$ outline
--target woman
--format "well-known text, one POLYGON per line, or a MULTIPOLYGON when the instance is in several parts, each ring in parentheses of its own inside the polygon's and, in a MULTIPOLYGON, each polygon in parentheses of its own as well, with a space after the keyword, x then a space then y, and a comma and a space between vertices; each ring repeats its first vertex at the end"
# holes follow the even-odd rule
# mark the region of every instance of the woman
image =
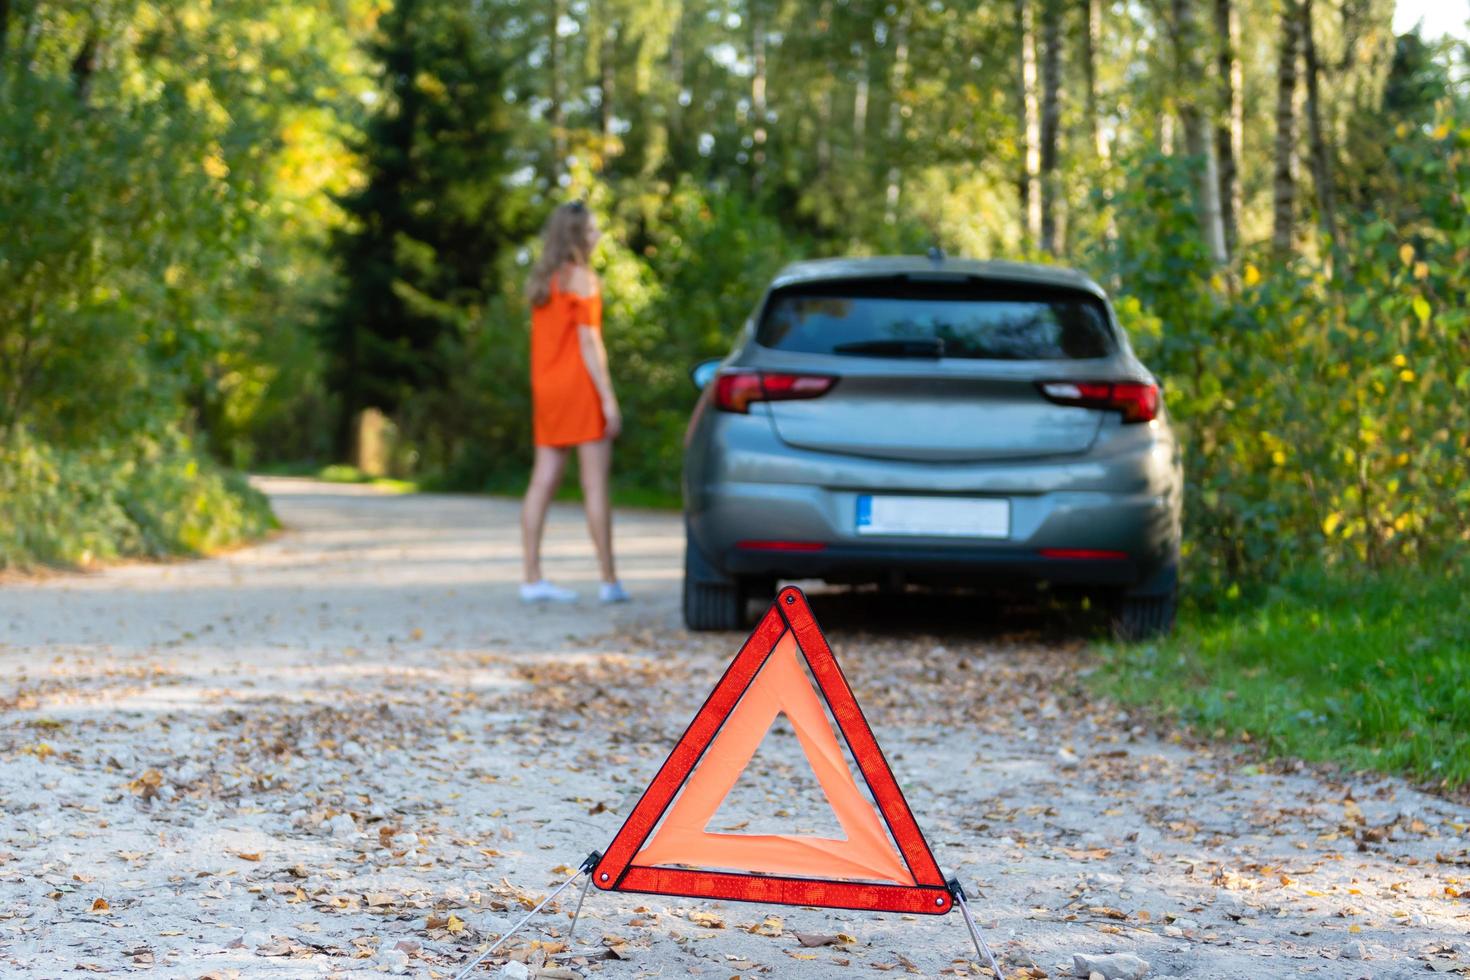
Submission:
POLYGON ((545 580, 541 569, 540 550, 547 510, 560 483, 571 448, 576 447, 589 532, 596 550, 601 574, 600 601, 625 602, 630 598, 616 577, 612 552, 609 480, 612 441, 621 431, 621 413, 613 390, 601 333, 602 312, 599 282, 587 262, 601 235, 593 215, 582 202, 560 205, 549 218, 543 233, 543 250, 530 276, 527 292, 532 310, 531 363, 535 460, 522 511, 524 580, 519 593, 525 603, 576 601, 576 592, 545 580))

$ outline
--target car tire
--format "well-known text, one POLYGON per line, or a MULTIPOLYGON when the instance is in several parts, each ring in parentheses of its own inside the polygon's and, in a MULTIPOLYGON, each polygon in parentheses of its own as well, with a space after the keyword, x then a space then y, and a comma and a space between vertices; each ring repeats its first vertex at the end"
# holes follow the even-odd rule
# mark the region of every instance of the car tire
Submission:
POLYGON ((737 586, 731 585, 715 585, 689 580, 686 576, 683 597, 683 611, 686 627, 693 631, 715 631, 736 630, 743 626, 744 603, 737 586))
POLYGON ((745 596, 738 579, 722 574, 708 563, 686 532, 686 542, 682 605, 685 624, 688 629, 694 631, 738 630, 745 625, 745 596))
POLYGON ((1114 604, 1112 619, 1112 631, 1115 638, 1125 642, 1136 642, 1166 636, 1172 629, 1176 615, 1177 601, 1176 592, 1157 595, 1122 595, 1114 604))

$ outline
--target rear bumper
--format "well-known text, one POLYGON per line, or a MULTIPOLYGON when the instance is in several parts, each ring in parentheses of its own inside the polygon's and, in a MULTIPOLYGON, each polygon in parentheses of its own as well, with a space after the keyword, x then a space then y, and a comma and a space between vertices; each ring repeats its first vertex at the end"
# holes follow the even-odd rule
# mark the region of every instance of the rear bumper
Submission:
POLYGON ((829 581, 866 582, 970 579, 976 582, 1019 579, 1077 584, 1127 587, 1139 585, 1177 558, 1177 524, 1171 503, 1165 496, 1069 492, 1011 496, 1011 536, 994 540, 859 536, 855 530, 856 492, 784 485, 726 485, 707 489, 705 509, 689 515, 690 535, 710 564, 731 575, 776 578, 821 578, 829 581))
POLYGON ((691 541, 711 568, 727 575, 773 578, 819 578, 836 582, 934 581, 979 583, 1037 581, 1151 591, 1172 586, 1179 550, 1182 484, 1172 438, 1165 430, 1129 427, 1110 440, 1105 451, 1074 459, 955 466, 872 460, 795 450, 776 441, 762 419, 741 417, 692 445, 685 473, 686 514, 691 541), (867 493, 949 495, 1006 499, 1010 505, 1010 535, 999 539, 859 535, 856 520, 858 498, 867 493))
POLYGON ((883 582, 898 576, 907 581, 962 581, 977 584, 1013 584, 1019 579, 1057 583, 1128 587, 1140 582, 1139 561, 1131 556, 1120 558, 1051 558, 1035 550, 968 547, 862 547, 839 545, 808 552, 777 552, 737 548, 727 551, 721 564, 733 575, 781 578, 814 578, 832 581, 883 582))

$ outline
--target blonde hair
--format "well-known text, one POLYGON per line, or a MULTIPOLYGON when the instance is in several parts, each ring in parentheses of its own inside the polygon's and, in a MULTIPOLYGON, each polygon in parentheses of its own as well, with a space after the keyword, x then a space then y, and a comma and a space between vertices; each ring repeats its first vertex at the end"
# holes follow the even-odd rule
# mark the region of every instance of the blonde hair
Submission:
POLYGON ((567 264, 585 265, 589 257, 587 234, 592 212, 579 200, 559 205, 552 213, 543 228, 541 254, 532 269, 527 283, 526 294, 532 307, 541 307, 550 300, 552 278, 567 264))

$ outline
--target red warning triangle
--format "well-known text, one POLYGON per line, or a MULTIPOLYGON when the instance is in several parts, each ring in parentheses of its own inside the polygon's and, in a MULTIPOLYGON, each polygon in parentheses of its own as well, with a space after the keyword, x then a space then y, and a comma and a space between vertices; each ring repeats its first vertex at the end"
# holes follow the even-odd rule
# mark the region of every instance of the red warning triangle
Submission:
POLYGON ((789 586, 780 595, 740 650, 593 870, 593 883, 605 890, 850 909, 944 915, 953 901, 930 850, 855 699, 800 590, 789 586), (706 826, 754 754, 771 723, 782 713, 788 718, 845 835, 845 839, 769 834, 747 835, 709 832, 706 826), (877 807, 861 796, 818 698, 819 692, 843 736, 877 807), (816 687, 800 667, 803 657, 816 687))

